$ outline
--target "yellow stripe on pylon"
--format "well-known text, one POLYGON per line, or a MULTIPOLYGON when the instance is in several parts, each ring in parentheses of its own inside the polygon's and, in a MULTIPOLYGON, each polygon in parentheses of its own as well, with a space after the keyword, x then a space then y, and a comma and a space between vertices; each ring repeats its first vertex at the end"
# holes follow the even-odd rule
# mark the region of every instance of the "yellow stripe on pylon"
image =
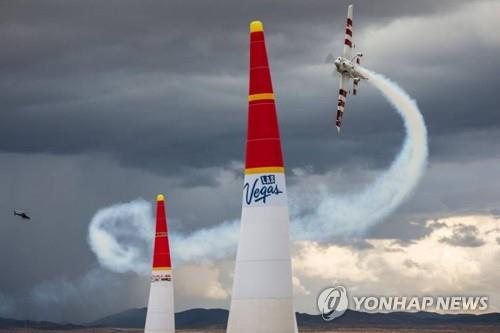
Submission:
POLYGON ((171 267, 153 267, 153 271, 164 270, 171 270, 171 267))
POLYGON ((248 96, 248 100, 249 102, 261 100, 274 100, 275 98, 274 94, 272 93, 262 93, 258 94, 253 94, 248 96))
POLYGON ((249 174, 268 173, 284 173, 284 167, 257 167, 259 168, 255 168, 245 169, 245 174, 249 174))

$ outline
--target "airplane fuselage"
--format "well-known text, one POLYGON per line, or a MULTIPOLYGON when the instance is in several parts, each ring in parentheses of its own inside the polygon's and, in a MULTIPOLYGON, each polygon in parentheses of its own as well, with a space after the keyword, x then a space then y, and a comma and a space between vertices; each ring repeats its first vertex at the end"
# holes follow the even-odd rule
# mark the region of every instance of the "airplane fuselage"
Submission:
POLYGON ((356 70, 356 66, 354 62, 346 58, 342 57, 338 57, 334 62, 335 65, 338 72, 342 75, 348 75, 350 78, 355 79, 367 79, 363 75, 356 70))

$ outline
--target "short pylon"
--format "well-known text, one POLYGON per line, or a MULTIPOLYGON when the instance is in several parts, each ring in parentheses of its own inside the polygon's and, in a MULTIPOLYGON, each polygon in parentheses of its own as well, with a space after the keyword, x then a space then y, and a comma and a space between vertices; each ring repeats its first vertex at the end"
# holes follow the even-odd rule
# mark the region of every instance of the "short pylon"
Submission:
POLYGON ((153 260, 150 293, 146 318, 145 329, 145 333, 175 333, 174 305, 173 278, 168 235, 168 230, 165 207, 165 200, 163 194, 158 194, 156 202, 156 227, 153 256, 153 260))

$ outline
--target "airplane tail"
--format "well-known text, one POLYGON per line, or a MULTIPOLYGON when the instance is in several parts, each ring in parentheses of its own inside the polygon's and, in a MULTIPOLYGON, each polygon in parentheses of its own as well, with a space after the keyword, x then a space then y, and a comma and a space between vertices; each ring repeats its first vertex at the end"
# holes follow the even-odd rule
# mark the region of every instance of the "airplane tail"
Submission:
POLYGON ((353 95, 357 95, 357 90, 359 86, 360 79, 354 79, 353 82, 353 95))
MULTIPOLYGON (((360 79, 354 79, 353 82, 353 95, 357 95, 357 90, 359 85, 360 79)), ((359 65, 361 64, 361 58, 363 55, 362 53, 358 53, 356 56, 356 64, 359 65)))

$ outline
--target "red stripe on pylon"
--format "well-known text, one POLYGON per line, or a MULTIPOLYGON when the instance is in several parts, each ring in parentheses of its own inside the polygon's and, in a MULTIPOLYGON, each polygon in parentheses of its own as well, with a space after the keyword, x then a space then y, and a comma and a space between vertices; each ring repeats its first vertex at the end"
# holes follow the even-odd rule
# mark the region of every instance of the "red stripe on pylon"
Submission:
MULTIPOLYGON (((281 148, 280 137, 278 122, 275 103, 273 99, 261 99, 248 102, 248 123, 246 153, 245 166, 246 169, 263 167, 284 167, 281 148)), ((249 95, 264 94, 273 94, 273 89, 270 71, 266 49, 264 31, 255 31, 250 33, 249 90, 249 95)))
POLYGON ((250 35, 250 52, 249 95, 264 93, 272 93, 273 91, 265 43, 264 32, 252 32, 250 35))
POLYGON ((168 230, 166 214, 165 206, 163 196, 158 196, 156 208, 156 231, 154 245, 153 264, 153 268, 166 267, 171 267, 170 247, 169 246, 168 230))

